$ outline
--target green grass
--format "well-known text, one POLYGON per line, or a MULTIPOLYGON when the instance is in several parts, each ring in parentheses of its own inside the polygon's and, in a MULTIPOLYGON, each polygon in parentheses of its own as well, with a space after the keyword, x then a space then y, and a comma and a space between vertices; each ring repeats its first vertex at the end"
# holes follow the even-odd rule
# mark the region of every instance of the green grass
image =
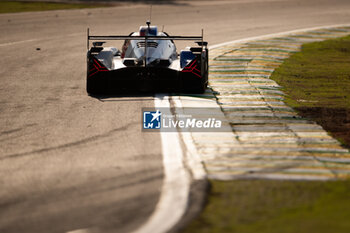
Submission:
POLYGON ((294 54, 288 59, 278 68, 272 74, 271 78, 279 83, 287 94, 287 103, 291 106, 296 108, 301 107, 315 107, 326 106, 332 108, 350 108, 350 36, 342 38, 313 43, 306 44, 302 47, 302 51, 294 54))
POLYGON ((283 87, 283 91, 287 94, 286 99, 286 103, 292 107, 302 116, 315 121, 341 142, 344 146, 350 148, 350 36, 347 37, 306 44, 302 48, 301 52, 296 53, 288 59, 278 68, 274 72, 270 78, 274 80, 283 87))
POLYGON ((212 186, 207 205, 201 215, 188 226, 183 232, 188 233, 258 233, 346 233, 350 232, 350 181, 315 182, 299 181, 251 180, 237 180, 235 181, 211 181, 212 186))
POLYGON ((74 9, 89 8, 93 8, 107 6, 104 4, 84 4, 70 3, 66 3, 34 2, 29 2, 7 1, 0 1, 0 13, 13 13, 20 12, 41 11, 55 10, 68 9, 74 9))

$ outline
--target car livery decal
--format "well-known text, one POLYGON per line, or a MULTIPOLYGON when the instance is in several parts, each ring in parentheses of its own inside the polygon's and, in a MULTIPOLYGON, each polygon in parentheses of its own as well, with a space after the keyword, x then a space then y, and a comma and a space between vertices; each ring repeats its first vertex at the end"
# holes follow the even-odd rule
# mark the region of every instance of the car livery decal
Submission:
POLYGON ((201 77, 201 72, 198 68, 197 70, 198 65, 197 63, 197 59, 195 59, 192 61, 185 67, 184 68, 181 72, 190 72, 197 76, 201 78, 202 76, 201 77))
POLYGON ((93 63, 92 66, 93 66, 89 71, 89 77, 91 77, 99 72, 103 72, 110 71, 99 61, 94 56, 92 59, 93 63))

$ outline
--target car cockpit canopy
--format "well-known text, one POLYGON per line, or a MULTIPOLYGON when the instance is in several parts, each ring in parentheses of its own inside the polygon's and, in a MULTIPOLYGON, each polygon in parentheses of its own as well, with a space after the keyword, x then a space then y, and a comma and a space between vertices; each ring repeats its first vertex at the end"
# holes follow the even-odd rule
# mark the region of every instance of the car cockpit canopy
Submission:
POLYGON ((142 36, 157 36, 158 32, 157 26, 141 26, 139 30, 139 35, 142 36))

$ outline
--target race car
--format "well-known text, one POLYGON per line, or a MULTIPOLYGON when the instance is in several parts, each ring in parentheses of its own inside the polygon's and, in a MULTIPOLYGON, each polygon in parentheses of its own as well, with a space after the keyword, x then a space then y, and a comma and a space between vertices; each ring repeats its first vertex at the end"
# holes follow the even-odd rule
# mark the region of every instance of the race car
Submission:
POLYGON ((157 26, 151 26, 149 21, 146 22, 147 26, 141 26, 138 32, 133 32, 127 36, 95 36, 90 34, 88 28, 87 44, 88 42, 87 65, 87 72, 86 89, 89 94, 94 94, 136 92, 173 92, 202 93, 206 90, 208 82, 208 55, 207 42, 203 41, 203 29, 201 36, 170 36, 164 31, 158 31, 157 26), (174 41, 185 40, 193 41, 197 44, 191 47, 187 47, 178 53, 174 41), (121 50, 114 47, 104 47, 105 42, 113 40, 124 40, 121 50), (92 41, 92 48, 89 47, 92 41))

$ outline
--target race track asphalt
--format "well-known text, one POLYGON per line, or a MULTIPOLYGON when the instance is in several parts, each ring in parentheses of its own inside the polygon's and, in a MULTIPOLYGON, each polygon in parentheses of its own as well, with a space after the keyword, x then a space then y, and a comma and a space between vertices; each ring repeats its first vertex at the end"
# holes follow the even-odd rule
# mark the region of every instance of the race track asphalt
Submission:
MULTIPOLYGON (((101 232, 129 232, 142 225, 152 213, 159 198, 163 175, 161 142, 159 133, 141 133, 141 107, 154 107, 154 96, 120 96, 97 98, 88 96, 85 91, 86 61, 86 27, 90 28, 93 34, 127 34, 138 29, 149 17, 149 5, 131 4, 123 7, 11 14, 0 14, 0 214, 0 232, 26 232, 30 233, 65 232, 88 228, 101 232)), ((198 35, 204 27, 205 38, 211 45, 237 39, 310 27, 346 23, 350 23, 350 2, 346 0, 329 1, 325 0, 236 0, 220 1, 181 1, 171 4, 153 5, 152 24, 162 27, 171 35, 198 35)), ((186 45, 180 42, 179 49, 186 45)))

